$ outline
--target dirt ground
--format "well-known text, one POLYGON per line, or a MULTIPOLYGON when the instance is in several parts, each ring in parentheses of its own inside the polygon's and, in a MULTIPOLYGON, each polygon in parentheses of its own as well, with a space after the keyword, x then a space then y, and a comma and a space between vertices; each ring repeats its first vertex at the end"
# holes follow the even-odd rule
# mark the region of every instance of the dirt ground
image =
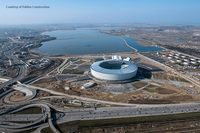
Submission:
MULTIPOLYGON (((56 72, 55 77, 45 78, 34 83, 33 85, 46 88, 60 92, 66 93, 71 95, 75 95, 85 97, 97 99, 109 101, 129 103, 153 104, 164 103, 173 103, 188 102, 193 101, 200 100, 200 94, 199 89, 195 87, 190 83, 184 79, 173 74, 169 72, 161 71, 156 72, 151 72, 151 77, 146 77, 142 74, 138 75, 144 77, 141 79, 137 79, 130 83, 120 84, 111 84, 99 82, 91 79, 90 80, 76 81, 69 78, 60 80, 61 79, 56 78, 56 72), (95 86, 87 89, 82 89, 82 85, 89 82, 95 82, 96 84, 95 86), (66 86, 70 90, 65 90, 66 86)), ((82 56, 83 57, 76 57, 79 58, 68 66, 69 68, 65 69, 65 76, 70 75, 74 75, 77 79, 86 74, 84 73, 73 73, 73 71, 70 71, 70 67, 74 66, 77 70, 81 66, 83 66, 86 71, 88 69, 84 66, 89 66, 93 62, 103 56, 82 56)), ((160 68, 159 66, 143 58, 139 61, 144 64, 160 68)), ((130 57, 136 59, 139 57, 136 53, 125 53, 121 55, 124 57, 130 57)), ((105 58, 110 58, 112 55, 105 55, 105 58)), ((81 71, 83 68, 81 67, 81 71)))

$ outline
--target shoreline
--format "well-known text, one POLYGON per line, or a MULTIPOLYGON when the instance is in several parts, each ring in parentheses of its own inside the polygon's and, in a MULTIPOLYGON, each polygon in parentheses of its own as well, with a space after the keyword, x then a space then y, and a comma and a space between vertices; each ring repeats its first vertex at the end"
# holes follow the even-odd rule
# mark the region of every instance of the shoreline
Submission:
MULTIPOLYGON (((125 53, 127 52, 132 53, 130 52, 142 53, 157 52, 157 50, 153 51, 142 52, 138 52, 138 50, 129 44, 122 36, 118 36, 114 35, 115 36, 120 38, 125 43, 126 47, 131 49, 131 51, 119 51, 107 52, 87 53, 82 53, 76 54, 78 53, 71 54, 67 53, 63 54, 55 54, 45 53, 36 49, 40 48, 43 45, 42 43, 44 42, 52 41, 52 40, 53 39, 49 39, 51 40, 44 41, 40 44, 42 44, 41 46, 40 46, 36 48, 34 48, 30 50, 31 52, 46 56, 52 57, 67 56, 73 56, 88 55, 97 55, 112 54, 125 53)), ((50 31, 46 31, 39 33, 42 35, 46 35, 48 34, 43 34, 46 32, 58 31, 56 30, 52 30, 50 31)), ((113 35, 112 34, 105 33, 98 29, 94 29, 103 34, 113 35)), ((53 40, 56 40, 57 40, 57 37, 54 37, 49 35, 47 35, 51 38, 56 38, 54 39, 53 40)), ((68 29, 71 30, 77 30, 77 28, 75 29, 68 29)), ((161 47, 160 46, 161 50, 162 51, 163 51, 161 47)), ((151 47, 155 47, 157 46, 153 46, 151 47)), ((145 44, 144 47, 146 47, 145 44)), ((138 44, 141 45, 143 44, 138 44)), ((65 30, 64 28, 63 30, 65 30)), ((92 30, 94 30, 93 28, 92 30)), ((131 39, 133 39, 132 37, 131 39)))
POLYGON ((122 36, 121 38, 124 42, 127 47, 133 50, 138 53, 138 50, 128 44, 128 43, 122 36))
MULTIPOLYGON (((126 53, 130 53, 134 51, 119 51, 113 52, 115 51, 111 52, 107 52, 103 53, 105 52, 97 53, 90 53, 80 54, 82 53, 78 54, 67 54, 69 53, 63 54, 52 54, 52 55, 48 53, 43 53, 39 51, 35 50, 41 47, 41 46, 45 44, 41 44, 43 43, 55 40, 57 40, 57 37, 48 35, 49 34, 44 34, 45 32, 49 32, 63 30, 61 31, 70 30, 77 30, 77 28, 73 28, 75 29, 63 29, 53 30, 41 32, 40 35, 46 35, 50 37, 50 38, 54 38, 56 39, 51 39, 46 41, 42 41, 40 46, 35 48, 30 49, 31 52, 34 53, 45 56, 53 57, 66 56, 71 56, 69 57, 74 56, 78 56, 85 55, 83 56, 87 55, 85 56, 92 55, 99 55, 110 54, 123 53, 121 54, 126 53)), ((101 33, 106 34, 100 31, 102 30, 97 29, 90 29, 92 30, 96 30, 101 33)), ((134 49, 132 48, 130 47, 132 46, 128 47, 129 45, 127 44, 126 46, 131 49, 134 49)), ((126 45, 126 42, 125 43, 126 45)))

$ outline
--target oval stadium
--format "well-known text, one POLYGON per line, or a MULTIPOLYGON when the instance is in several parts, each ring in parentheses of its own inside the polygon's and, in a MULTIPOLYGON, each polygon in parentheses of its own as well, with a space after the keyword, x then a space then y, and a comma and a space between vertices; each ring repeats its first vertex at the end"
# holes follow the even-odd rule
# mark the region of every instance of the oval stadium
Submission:
POLYGON ((104 61, 99 61, 92 64, 90 68, 91 75, 96 78, 98 79, 105 80, 114 81, 127 80, 132 78, 136 75, 138 68, 134 63, 130 61, 118 60, 102 60, 104 61))

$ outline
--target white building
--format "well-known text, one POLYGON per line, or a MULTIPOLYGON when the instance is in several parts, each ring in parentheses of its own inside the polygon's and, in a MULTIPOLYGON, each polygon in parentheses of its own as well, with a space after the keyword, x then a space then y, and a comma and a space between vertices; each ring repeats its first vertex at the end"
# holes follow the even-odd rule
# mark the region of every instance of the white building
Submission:
POLYGON ((130 61, 116 60, 102 60, 104 61, 99 61, 92 64, 90 68, 91 75, 98 79, 114 81, 125 80, 133 78, 137 73, 138 68, 137 65, 130 61))

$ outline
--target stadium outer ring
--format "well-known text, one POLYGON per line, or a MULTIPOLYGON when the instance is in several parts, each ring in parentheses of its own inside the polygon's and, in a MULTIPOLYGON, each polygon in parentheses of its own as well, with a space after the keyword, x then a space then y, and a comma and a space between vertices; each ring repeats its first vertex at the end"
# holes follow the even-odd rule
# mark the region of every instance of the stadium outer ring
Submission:
POLYGON ((97 79, 104 80, 113 81, 117 81, 128 80, 136 76, 138 68, 137 65, 130 61, 123 61, 107 60, 102 60, 104 61, 99 61, 92 64, 90 68, 90 71, 91 75, 97 79), (101 64, 105 62, 111 63, 110 62, 122 63, 127 66, 126 68, 114 69, 110 69, 102 67, 101 64))

